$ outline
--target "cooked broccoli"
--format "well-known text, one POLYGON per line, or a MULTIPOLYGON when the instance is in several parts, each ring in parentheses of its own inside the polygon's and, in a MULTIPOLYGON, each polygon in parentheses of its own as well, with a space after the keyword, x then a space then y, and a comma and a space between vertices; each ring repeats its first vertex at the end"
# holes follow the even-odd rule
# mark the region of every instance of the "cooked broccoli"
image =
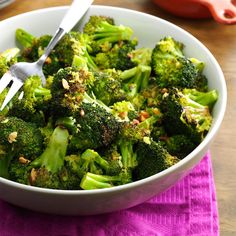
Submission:
POLYGON ((19 183, 23 184, 30 185, 30 171, 31 169, 30 164, 30 160, 29 160, 25 158, 21 157, 17 159, 17 158, 12 159, 12 160, 9 165, 9 179, 10 179, 19 183))
POLYGON ((99 26, 101 22, 106 21, 110 24, 113 25, 114 25, 114 19, 110 17, 97 15, 92 15, 86 23, 83 29, 83 32, 89 35, 93 34, 99 26))
POLYGON ((163 146, 159 143, 151 140, 150 142, 139 142, 136 147, 136 151, 137 159, 138 164, 134 171, 134 177, 137 181, 138 180, 151 176, 160 172, 172 166, 178 162, 179 160, 178 158, 169 154, 167 150, 163 148, 163 146))
POLYGON ((29 164, 32 168, 31 172, 30 181, 32 185, 41 187, 50 188, 60 188, 60 175, 63 170, 64 164, 69 138, 69 132, 64 127, 57 126, 54 130, 51 136, 48 144, 42 154, 29 164))
POLYGON ((132 171, 137 165, 137 155, 135 145, 139 142, 147 142, 149 141, 151 132, 154 126, 159 119, 159 117, 154 115, 150 117, 139 123, 129 122, 124 122, 121 128, 121 130, 119 136, 117 140, 118 149, 121 155, 121 160, 123 168, 126 173, 132 172, 132 171))
POLYGON ((107 159, 103 157, 101 157, 99 153, 91 149, 87 149, 82 154, 81 153, 80 160, 77 171, 78 175, 82 178, 87 172, 90 172, 94 174, 110 174, 114 175, 114 173, 117 174, 120 172, 121 172, 121 164, 120 166, 118 160, 115 160, 107 159))
MULTIPOLYGON (((175 89, 171 89, 170 91, 165 93, 163 96, 164 97, 161 103, 161 110, 163 114, 163 123, 168 135, 171 136, 177 134, 184 134, 189 136, 195 143, 199 144, 205 136, 211 127, 212 119, 208 105, 202 105, 195 101, 190 98, 190 94, 184 94, 181 90, 175 89)), ((212 103, 212 93, 206 93, 205 99, 204 101, 212 103)))
POLYGON ((119 70, 126 70, 131 68, 135 66, 137 63, 133 62, 131 54, 132 52, 135 48, 137 44, 137 40, 128 40, 130 41, 125 40, 117 43, 113 45, 110 49, 104 52, 103 51, 96 54, 94 60, 97 65, 100 69, 104 69, 113 68, 119 70))
POLYGON ((104 71, 95 72, 94 74, 94 78, 95 78, 94 84, 91 89, 97 99, 101 100, 104 103, 109 106, 116 102, 124 100, 126 97, 124 90, 122 88, 120 74, 119 72, 113 69, 108 69, 104 71))
POLYGON ((137 66, 132 68, 124 71, 122 71, 121 76, 120 76, 122 80, 122 86, 127 95, 130 101, 131 100, 143 89, 147 88, 151 72, 151 66, 139 65, 137 66))
POLYGON ((72 136, 70 144, 70 148, 74 148, 75 150, 82 149, 92 148, 93 149, 104 146, 107 146, 115 140, 117 136, 119 130, 120 124, 111 113, 107 112, 104 108, 94 103, 83 103, 80 107, 77 112, 75 112, 73 117, 75 120, 75 125, 78 131, 74 134, 72 136))
POLYGON ((20 51, 18 48, 11 48, 4 51, 5 52, 0 53, 0 78, 7 72, 10 66, 16 63, 18 59, 17 57, 20 51))
POLYGON ((81 60, 85 61, 87 67, 92 70, 96 70, 97 68, 91 56, 89 55, 88 50, 90 40, 88 36, 85 34, 78 32, 72 31, 68 33, 67 33, 58 44, 55 49, 55 53, 57 56, 60 62, 63 67, 71 67, 73 63, 73 66, 77 66, 79 60, 81 63, 81 60))
POLYGON ((0 177, 7 178, 9 178, 9 166, 11 161, 14 156, 13 152, 9 150, 4 145, 0 144, 0 177))
POLYGON ((129 58, 130 56, 131 61, 137 65, 143 65, 150 66, 151 64, 152 50, 151 48, 143 47, 141 48, 140 48, 133 50, 129 53, 129 58))
POLYGON ((139 114, 138 113, 135 109, 132 103, 124 100, 124 101, 114 103, 111 107, 112 108, 111 113, 115 116, 117 120, 124 121, 131 121, 138 118, 139 114))
POLYGON ((43 148, 43 139, 42 135, 40 131, 35 124, 27 122, 21 119, 14 117, 0 117, 0 145, 4 145, 3 146, 7 152, 13 152, 14 156, 18 157, 22 156, 31 160, 38 156, 42 152, 43 148))
POLYGON ((115 186, 125 184, 131 182, 131 177, 129 174, 121 172, 121 174, 116 176, 103 175, 99 174, 95 174, 88 172, 84 175, 84 176, 82 180, 81 179, 80 187, 85 190, 99 189, 112 187, 115 186))
POLYGON ((42 79, 38 76, 30 76, 25 82, 23 86, 22 93, 23 96, 19 95, 19 97, 14 99, 12 103, 11 107, 8 113, 9 116, 15 116, 24 120, 38 124, 40 126, 44 126, 45 124, 45 113, 48 112, 49 106, 49 102, 51 98, 51 92, 48 88, 42 87, 41 80, 42 79))
MULTIPOLYGON (((14 101, 14 97, 5 107, 1 112, 0 110, 0 116, 7 116, 10 108, 11 108, 12 104, 13 99, 14 101)), ((0 106, 2 105, 5 99, 5 98, 9 91, 9 88, 5 88, 2 92, 1 94, 0 92, 0 106)))
MULTIPOLYGON (((50 41, 52 37, 51 35, 43 35, 39 37, 34 36, 28 32, 22 29, 17 29, 16 32, 16 39, 17 41, 23 48, 21 55, 21 60, 31 62, 37 61, 43 54, 50 41)), ((55 54, 55 50, 53 50, 48 57, 45 62, 43 66, 43 71, 45 76, 53 75, 55 73, 61 68, 61 65, 57 56, 59 55, 55 54)))
POLYGON ((182 159, 186 156, 192 151, 196 148, 197 145, 187 136, 182 134, 178 134, 180 135, 174 135, 170 137, 167 137, 164 141, 164 146, 170 154, 176 156, 180 159, 182 159))
POLYGON ((202 70, 199 70, 199 67, 189 59, 183 54, 183 44, 174 40, 174 39, 170 37, 166 37, 158 42, 153 50, 152 55, 152 68, 154 73, 157 77, 157 82, 160 87, 167 87, 190 88, 195 88, 202 91, 205 91, 207 84, 207 80, 204 75, 201 74, 202 70))
POLYGON ((80 106, 84 98, 85 92, 90 85, 93 84, 94 78, 93 74, 90 72, 82 69, 78 70, 71 67, 66 67, 68 68, 60 69, 55 75, 51 87, 52 101, 51 108, 52 115, 56 117, 65 116, 71 116, 80 106))
POLYGON ((212 108, 215 103, 216 102, 218 98, 218 94, 216 90, 212 90, 205 92, 201 92, 195 89, 183 89, 183 91, 182 91, 185 96, 187 96, 194 101, 204 106, 209 106, 207 107, 212 108))
POLYGON ((113 19, 108 17, 98 16, 91 16, 89 20, 85 25, 83 29, 84 33, 89 35, 91 39, 90 48, 90 50, 92 54, 96 54, 99 52, 104 51, 108 51, 111 47, 112 49, 112 44, 122 41, 126 40, 128 41, 130 40, 133 33, 132 29, 129 27, 121 25, 115 25, 113 19))
MULTIPOLYGON (((204 62, 192 57, 187 57, 184 53, 184 45, 171 37, 166 37, 157 42, 153 48, 138 46, 138 39, 133 36, 133 30, 128 26, 116 25, 112 17, 94 15, 89 18, 82 31, 72 31, 66 34, 57 45, 46 60, 43 69, 46 79, 46 85, 42 85, 41 80, 38 76, 30 76, 21 88, 0 114, 0 176, 23 184, 46 188, 73 190, 83 190, 107 188, 128 183, 148 177, 164 170, 173 165, 193 151, 206 135, 212 125, 212 117, 211 112, 218 98, 218 92, 214 90, 208 91, 207 79, 204 73, 204 62)), ((35 36, 22 29, 16 29, 16 40, 21 50, 15 48, 7 50, 0 54, 0 79, 13 63, 20 61, 33 62, 42 56, 52 37, 51 35, 35 36)), ((8 85, 0 95, 0 105, 2 104, 10 88, 8 85)))
POLYGON ((24 48, 30 48, 32 46, 33 42, 35 39, 35 37, 31 34, 25 30, 20 28, 18 28, 15 33, 16 39, 19 44, 24 48))

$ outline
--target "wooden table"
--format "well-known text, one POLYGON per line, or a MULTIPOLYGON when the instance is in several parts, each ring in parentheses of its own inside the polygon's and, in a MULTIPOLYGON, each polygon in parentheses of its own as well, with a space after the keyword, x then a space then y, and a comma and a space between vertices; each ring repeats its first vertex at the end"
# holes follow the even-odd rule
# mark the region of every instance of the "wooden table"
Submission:
MULTIPOLYGON (((221 66, 225 75, 228 89, 228 99, 227 110, 223 124, 218 134, 211 147, 214 175, 216 186, 219 210, 220 218, 220 227, 221 235, 236 235, 236 161, 235 156, 236 152, 236 123, 234 120, 236 116, 236 25, 230 26, 224 25, 217 23, 211 19, 203 20, 193 20, 177 18, 163 11, 154 5, 151 0, 95 0, 95 4, 116 6, 128 8, 148 13, 165 19, 183 28, 192 34, 205 44, 210 50, 216 58, 221 66)), ((70 4, 71 0, 49 0, 45 1, 39 0, 16 0, 12 5, 0 10, 0 20, 2 20, 18 14, 36 9, 62 5, 66 5, 70 4)))

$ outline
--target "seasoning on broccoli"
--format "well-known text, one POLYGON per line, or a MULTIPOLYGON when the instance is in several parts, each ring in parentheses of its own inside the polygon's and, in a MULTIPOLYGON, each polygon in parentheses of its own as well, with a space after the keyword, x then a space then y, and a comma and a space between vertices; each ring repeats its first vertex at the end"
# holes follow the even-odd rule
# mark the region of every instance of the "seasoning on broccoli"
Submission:
MULTIPOLYGON (((171 89, 163 95, 164 97, 161 103, 161 110, 163 114, 163 123, 168 135, 184 134, 190 137, 195 143, 199 144, 203 139, 209 130, 211 126, 212 122, 212 118, 209 107, 207 103, 212 104, 212 95, 216 100, 215 93, 207 93, 204 100, 207 104, 203 105, 195 101, 198 98, 194 97, 195 100, 191 99, 190 92, 188 89, 188 93, 185 93, 180 90, 176 89, 171 89)), ((195 90, 193 90, 195 95, 195 90)), ((200 95, 202 96, 202 92, 200 95)))
POLYGON ((157 78, 157 82, 159 86, 164 88, 168 87, 189 88, 195 88, 201 91, 205 91, 207 86, 207 80, 198 66, 184 55, 183 50, 184 45, 170 37, 166 37, 158 42, 153 50, 152 55, 152 63, 151 61, 153 71, 157 78))
POLYGON ((43 137, 40 131, 35 124, 27 122, 21 119, 14 117, 0 117, 0 145, 4 145, 6 152, 13 152, 15 156, 20 157, 21 155, 27 158, 32 159, 33 159, 42 152, 43 148, 43 137))

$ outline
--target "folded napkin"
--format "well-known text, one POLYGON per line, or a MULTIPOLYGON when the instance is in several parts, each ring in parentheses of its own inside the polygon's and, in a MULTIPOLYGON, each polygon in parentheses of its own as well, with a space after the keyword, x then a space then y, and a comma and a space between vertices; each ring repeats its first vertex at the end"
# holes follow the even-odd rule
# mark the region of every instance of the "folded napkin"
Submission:
POLYGON ((219 235, 218 218, 218 214, 217 207, 210 154, 208 153, 202 160, 190 173, 190 174, 180 181, 174 186, 163 193, 153 198, 146 202, 132 208, 112 213, 94 216, 61 216, 39 213, 13 206, 0 200, 0 236, 75 236, 79 235, 92 236, 134 236, 178 236, 193 235, 212 236, 219 235))

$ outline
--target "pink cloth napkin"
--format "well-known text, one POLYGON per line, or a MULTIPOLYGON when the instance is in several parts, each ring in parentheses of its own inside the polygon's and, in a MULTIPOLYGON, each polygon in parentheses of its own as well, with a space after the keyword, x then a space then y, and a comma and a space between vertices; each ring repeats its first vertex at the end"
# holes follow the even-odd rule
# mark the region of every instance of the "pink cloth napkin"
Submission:
POLYGON ((75 236, 79 235, 92 236, 148 236, 177 236, 194 235, 211 236, 219 235, 218 219, 218 215, 215 191, 210 154, 208 153, 196 167, 192 170, 190 174, 180 181, 174 186, 160 195, 155 197, 144 203, 129 209, 107 214, 94 216, 62 216, 50 215, 34 212, 17 207, 4 202, 0 200, 0 236, 75 236))

